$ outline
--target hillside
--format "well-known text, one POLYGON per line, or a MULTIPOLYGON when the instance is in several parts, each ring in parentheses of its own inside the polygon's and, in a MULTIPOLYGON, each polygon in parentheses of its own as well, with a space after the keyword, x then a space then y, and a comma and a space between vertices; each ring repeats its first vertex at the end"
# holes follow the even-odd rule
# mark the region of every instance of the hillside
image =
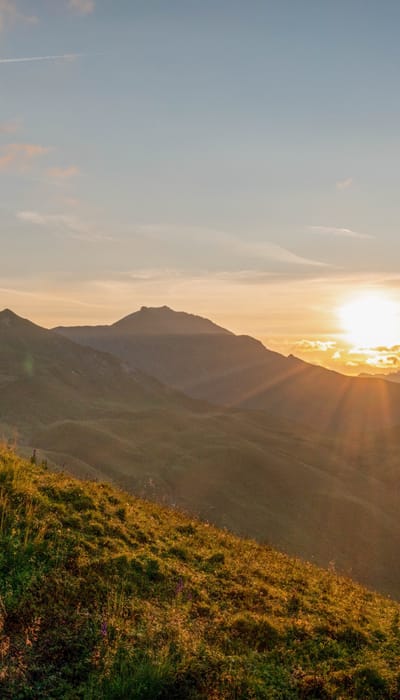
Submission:
POLYGON ((314 434, 296 430, 259 414, 208 413, 203 415, 193 413, 154 411, 139 412, 126 418, 91 421, 63 421, 34 434, 33 443, 42 455, 63 464, 77 476, 92 476, 109 479, 130 491, 159 502, 183 508, 233 532, 276 545, 285 551, 326 566, 333 560, 337 569, 351 575, 363 583, 400 598, 400 562, 397 555, 400 547, 400 525, 398 519, 398 492, 381 481, 376 468, 371 475, 358 467, 332 443, 314 434))
POLYGON ((190 401, 163 386, 154 379, 137 372, 127 371, 117 358, 81 345, 61 337, 18 316, 9 310, 4 310, 0 315, 0 422, 11 425, 17 424, 24 434, 31 434, 33 428, 47 425, 57 420, 98 418, 115 412, 148 408, 154 406, 193 405, 190 401))
POLYGON ((188 324, 186 315, 163 307, 159 309, 143 309, 110 326, 59 328, 55 329, 58 333, 85 345, 112 353, 133 369, 139 369, 195 398, 227 406, 267 411, 273 415, 300 422, 317 431, 343 435, 365 434, 400 423, 400 386, 383 380, 348 376, 306 363, 293 356, 285 357, 264 347, 259 341, 247 336, 237 336, 221 328, 219 332, 205 332, 204 319, 191 316, 188 324))
MULTIPOLYGON (((181 507, 237 534, 269 542, 285 551, 325 566, 334 560, 336 568, 366 584, 400 599, 400 524, 398 518, 398 492, 382 480, 378 469, 368 470, 348 445, 318 434, 309 429, 263 412, 231 410, 211 407, 180 395, 143 374, 130 374, 111 356, 79 345, 8 313, 0 314, 0 340, 3 383, 0 393, 0 435, 11 438, 18 432, 18 448, 22 454, 30 455, 34 447, 52 464, 61 464, 74 475, 109 480, 132 492, 162 503, 181 507), (28 356, 33 371, 27 372, 25 363, 28 356)), ((382 472, 384 464, 377 460, 382 472)))
POLYGON ((52 474, 3 450, 0 454, 0 596, 0 646, 1 650, 0 693, 1 698, 63 698, 93 700, 265 700, 317 698, 392 700, 399 697, 400 606, 330 572, 321 570, 251 541, 240 540, 205 523, 113 490, 109 485, 79 482, 62 474, 52 474))

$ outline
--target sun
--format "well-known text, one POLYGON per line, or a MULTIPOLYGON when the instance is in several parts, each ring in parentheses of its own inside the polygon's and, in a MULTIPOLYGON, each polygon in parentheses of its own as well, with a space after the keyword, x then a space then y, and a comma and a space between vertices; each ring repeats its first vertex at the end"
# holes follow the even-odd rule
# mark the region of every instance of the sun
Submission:
POLYGON ((340 307, 338 313, 342 328, 346 335, 347 340, 358 347, 365 348, 372 348, 380 346, 390 347, 400 343, 400 306, 384 294, 372 293, 365 293, 340 307))

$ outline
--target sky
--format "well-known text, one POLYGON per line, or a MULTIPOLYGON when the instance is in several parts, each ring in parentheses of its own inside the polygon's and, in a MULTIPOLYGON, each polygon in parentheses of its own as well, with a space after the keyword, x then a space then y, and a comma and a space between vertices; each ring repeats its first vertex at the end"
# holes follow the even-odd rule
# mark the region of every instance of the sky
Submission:
POLYGON ((396 370, 400 365, 400 197, 400 93, 398 89, 400 4, 395 0, 201 0, 0 0, 0 307, 8 307, 44 326, 111 322, 143 306, 164 305, 206 316, 234 331, 258 337, 271 348, 350 373, 396 370), (387 321, 393 332, 371 337, 351 333, 343 320, 343 307, 365 316, 364 325, 377 324, 387 304, 393 305, 387 321), (361 302, 374 298, 370 311, 361 302))

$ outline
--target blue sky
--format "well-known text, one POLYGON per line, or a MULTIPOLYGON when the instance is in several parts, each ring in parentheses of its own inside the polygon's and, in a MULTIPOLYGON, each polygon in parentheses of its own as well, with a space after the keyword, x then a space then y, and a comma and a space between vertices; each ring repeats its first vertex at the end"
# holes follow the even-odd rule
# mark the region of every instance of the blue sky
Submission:
POLYGON ((166 304, 208 315, 238 331, 252 333, 283 349, 286 343, 338 333, 336 307, 361 289, 386 290, 397 302, 400 276, 396 269, 399 252, 399 143, 400 93, 398 89, 400 3, 392 1, 348 0, 211 1, 59 0, 0 0, 0 246, 0 292, 3 304, 44 324, 109 321, 142 305, 166 304), (4 63, 5 59, 53 56, 66 58, 4 63))

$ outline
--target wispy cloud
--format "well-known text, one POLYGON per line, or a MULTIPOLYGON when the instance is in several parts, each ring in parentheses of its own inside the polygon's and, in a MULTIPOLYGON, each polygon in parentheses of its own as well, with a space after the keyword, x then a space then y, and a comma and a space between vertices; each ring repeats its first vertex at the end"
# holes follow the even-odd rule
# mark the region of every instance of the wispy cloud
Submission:
POLYGON ((17 213, 17 218, 22 221, 37 226, 41 226, 50 229, 56 234, 83 241, 95 243, 102 241, 111 241, 115 240, 113 237, 99 232, 96 227, 80 219, 76 216, 68 214, 48 214, 35 211, 22 211, 17 213))
POLYGON ((278 245, 268 241, 258 240, 242 237, 217 229, 189 226, 159 225, 148 224, 135 227, 136 232, 142 235, 146 235, 156 239, 172 241, 186 240, 190 238, 195 246, 202 247, 212 246, 213 250, 223 254, 226 250, 225 257, 235 256, 241 259, 253 260, 259 264, 268 261, 274 261, 288 266, 317 267, 325 268, 331 266, 324 262, 306 258, 278 245))
POLYGON ((28 167, 34 159, 46 155, 50 150, 50 148, 35 144, 17 143, 12 143, 0 148, 0 170, 6 170, 15 167, 19 169, 24 170, 28 167))
MULTIPOLYGON (((75 299, 71 296, 56 296, 53 289, 47 293, 37 292, 31 289, 17 288, 14 286, 0 286, 0 294, 25 297, 28 299, 34 299, 46 302, 47 304, 50 302, 59 302, 67 304, 68 306, 73 305, 89 308, 107 309, 108 307, 104 304, 98 304, 91 302, 87 302, 81 299, 75 299)), ((21 280, 21 285, 26 284, 26 279, 21 280)), ((15 280, 11 281, 15 284, 15 280)), ((40 285, 40 280, 38 284, 40 285)))
POLYGON ((0 133, 5 134, 12 134, 17 132, 21 127, 21 120, 17 119, 13 120, 1 122, 0 123, 0 133))
POLYGON ((0 31, 2 31, 6 28, 18 22, 29 24, 36 24, 38 21, 38 17, 31 15, 27 15, 20 11, 18 8, 16 0, 0 0, 0 31))
POLYGON ((78 58, 85 54, 72 53, 74 54, 51 55, 43 56, 20 57, 0 58, 0 64, 4 64, 23 63, 27 62, 48 61, 60 60, 63 61, 73 61, 78 58))
MULTIPOLYGON (((247 285, 253 285, 269 283, 277 280, 280 276, 278 273, 260 270, 246 269, 226 271, 225 270, 217 271, 214 275, 215 278, 221 281, 225 281, 231 283, 235 283, 247 285)), ((204 270, 203 274, 208 274, 208 272, 204 270)))
POLYGON ((254 254, 268 260, 273 260, 288 265, 312 267, 329 267, 331 266, 323 262, 301 256, 287 249, 272 243, 266 242, 259 243, 253 242, 249 243, 241 241, 237 243, 238 249, 249 254, 254 254))
POLYGON ((68 0, 68 5, 71 10, 81 15, 89 15, 94 11, 95 7, 95 0, 68 0))
POLYGON ((72 166, 64 168, 55 167, 47 169, 47 174, 52 178, 56 180, 67 180, 77 176, 81 173, 77 166, 72 166))
POLYGON ((352 177, 348 177, 348 178, 341 180, 337 181, 336 183, 336 187, 338 190, 342 190, 347 189, 351 187, 353 183, 353 179, 352 177))
POLYGON ((309 228, 313 233, 325 235, 330 235, 340 237, 344 237, 358 239, 372 239, 373 236, 363 233, 358 232, 351 229, 331 226, 310 226, 309 228))

